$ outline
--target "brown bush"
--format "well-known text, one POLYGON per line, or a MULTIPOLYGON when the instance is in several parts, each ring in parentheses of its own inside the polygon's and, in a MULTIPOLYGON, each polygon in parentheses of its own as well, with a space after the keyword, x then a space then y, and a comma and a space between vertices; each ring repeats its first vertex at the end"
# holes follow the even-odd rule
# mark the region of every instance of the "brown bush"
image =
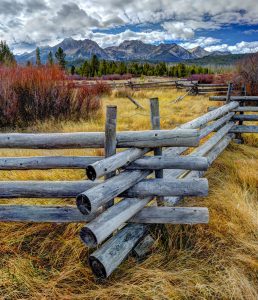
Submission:
POLYGON ((258 95, 258 53, 254 53, 249 55, 243 59, 237 64, 238 76, 237 81, 243 84, 246 84, 248 94, 253 95, 258 95))

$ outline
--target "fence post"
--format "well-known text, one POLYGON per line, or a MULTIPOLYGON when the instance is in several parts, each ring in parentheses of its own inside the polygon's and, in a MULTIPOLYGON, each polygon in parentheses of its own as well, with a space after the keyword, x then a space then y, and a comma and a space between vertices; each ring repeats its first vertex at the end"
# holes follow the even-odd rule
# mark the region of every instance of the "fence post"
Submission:
MULTIPOLYGON (((105 157, 108 157, 113 155, 116 154, 116 143, 117 145, 116 137, 116 133, 117 113, 117 106, 113 106, 109 105, 111 106, 107 106, 106 112, 105 133, 105 139, 104 143, 105 157)), ((105 180, 114 176, 115 176, 116 172, 116 170, 105 175, 105 180)), ((114 204, 114 199, 113 199, 106 203, 105 207, 106 209, 110 207, 114 204)))
POLYGON ((229 103, 230 101, 231 94, 232 90, 232 85, 233 85, 231 81, 228 85, 228 87, 226 99, 226 103, 229 103))
MULTIPOLYGON (((152 130, 160 130, 160 118, 159 103, 159 99, 157 98, 152 98, 151 97, 150 102, 151 121, 152 130)), ((155 177, 158 178, 163 178, 163 170, 156 170, 155 173, 155 177)), ((161 156, 162 154, 162 148, 155 148, 154 151, 154 155, 157 156, 161 156)), ((162 203, 163 199, 163 197, 157 197, 157 202, 159 206, 162 203)))
MULTIPOLYGON (((243 139, 241 133, 237 133, 236 136, 236 140, 239 140, 239 143, 243 144, 241 143, 243 143, 243 139)), ((246 96, 246 86, 244 83, 241 88, 241 94, 242 96, 246 96)), ((244 101, 240 101, 239 103, 239 107, 243 107, 245 105, 244 101)), ((243 121, 241 120, 239 120, 238 125, 243 125, 243 121)), ((244 112, 242 111, 238 114, 243 115, 244 115, 244 112)))

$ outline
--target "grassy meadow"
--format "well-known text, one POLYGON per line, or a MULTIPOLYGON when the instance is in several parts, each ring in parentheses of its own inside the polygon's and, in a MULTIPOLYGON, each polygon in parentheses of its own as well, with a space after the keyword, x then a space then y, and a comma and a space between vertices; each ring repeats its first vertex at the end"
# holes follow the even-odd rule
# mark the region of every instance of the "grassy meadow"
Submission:
MULTIPOLYGON (((104 284, 96 282, 87 263, 89 252, 79 239, 79 231, 83 224, 46 224, 0 223, 0 299, 151 299, 240 299, 253 300, 258 299, 258 136, 246 135, 244 145, 231 144, 213 164, 205 176, 209 179, 209 196, 202 198, 186 198, 182 206, 208 206, 210 213, 210 223, 206 225, 191 225, 166 226, 167 234, 165 239, 157 236, 151 255, 140 264, 131 257, 124 262, 104 284)), ((134 106, 125 96, 125 92, 112 91, 112 95, 102 97, 103 109, 95 117, 86 121, 45 121, 28 128, 25 132, 64 132, 87 131, 104 131, 105 105, 118 105, 118 130, 139 130, 150 129, 149 98, 158 96, 160 100, 161 126, 164 129, 168 129, 195 118, 205 113, 209 105, 213 105, 206 96, 188 96, 178 103, 169 103, 184 93, 172 89, 136 91, 133 96, 146 110, 136 110, 134 106)), ((85 178, 85 170, 51 170, 41 171, 34 170, 30 171, 0 171, 0 180, 77 180, 85 178)), ((36 150, 0 149, 0 156, 67 155, 103 155, 103 150, 36 150)), ((12 200, 1 199, 0 204, 17 203, 42 205, 47 204, 73 204, 74 200, 56 199, 16 199, 12 200)))

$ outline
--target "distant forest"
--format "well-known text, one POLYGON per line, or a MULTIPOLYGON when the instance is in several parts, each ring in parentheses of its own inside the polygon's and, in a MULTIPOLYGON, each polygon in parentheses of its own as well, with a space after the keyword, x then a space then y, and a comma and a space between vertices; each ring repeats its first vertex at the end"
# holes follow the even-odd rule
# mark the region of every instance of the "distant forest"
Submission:
POLYGON ((138 62, 111 61, 105 60, 99 60, 97 56, 94 54, 90 60, 86 60, 78 67, 71 66, 71 74, 77 74, 84 77, 100 77, 104 75, 118 74, 122 75, 127 74, 137 75, 156 76, 162 76, 185 77, 194 74, 211 74, 212 72, 209 68, 195 65, 187 65, 183 63, 180 63, 176 65, 169 65, 163 62, 156 63, 150 63, 146 62, 142 63, 138 62))

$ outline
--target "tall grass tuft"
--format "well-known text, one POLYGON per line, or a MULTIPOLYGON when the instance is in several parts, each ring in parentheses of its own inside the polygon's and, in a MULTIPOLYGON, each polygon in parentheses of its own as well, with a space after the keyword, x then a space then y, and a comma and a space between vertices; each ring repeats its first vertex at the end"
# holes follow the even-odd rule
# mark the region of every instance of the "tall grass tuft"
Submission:
POLYGON ((17 127, 26 127, 35 123, 49 119, 62 120, 74 120, 79 118, 86 119, 91 115, 97 112, 101 107, 101 103, 100 96, 110 91, 104 83, 98 83, 93 86, 85 87, 81 89, 76 89, 73 83, 69 83, 66 79, 65 73, 58 66, 26 67, 16 66, 18 67, 0 67, 0 126, 17 127))

